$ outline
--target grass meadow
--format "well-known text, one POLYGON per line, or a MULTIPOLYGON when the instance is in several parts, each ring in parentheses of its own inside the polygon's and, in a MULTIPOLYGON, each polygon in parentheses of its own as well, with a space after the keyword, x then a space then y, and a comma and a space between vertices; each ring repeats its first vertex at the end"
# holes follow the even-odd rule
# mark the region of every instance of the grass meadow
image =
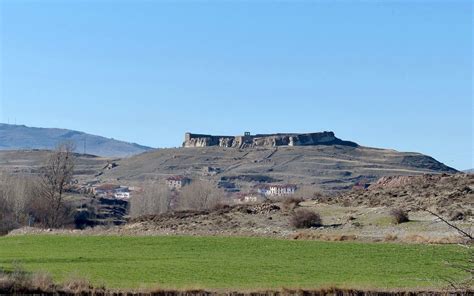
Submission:
POLYGON ((40 235, 0 237, 0 267, 7 271, 18 263, 28 271, 48 271, 57 282, 73 274, 87 278, 93 283, 113 288, 163 288, 180 289, 191 288, 224 289, 317 288, 333 286, 349 288, 378 288, 382 289, 405 288, 439 288, 445 285, 444 277, 459 278, 465 276, 445 263, 465 260, 467 253, 464 248, 453 245, 434 245, 311 241, 297 241, 262 238, 165 236, 145 237, 117 236, 68 236, 40 235))

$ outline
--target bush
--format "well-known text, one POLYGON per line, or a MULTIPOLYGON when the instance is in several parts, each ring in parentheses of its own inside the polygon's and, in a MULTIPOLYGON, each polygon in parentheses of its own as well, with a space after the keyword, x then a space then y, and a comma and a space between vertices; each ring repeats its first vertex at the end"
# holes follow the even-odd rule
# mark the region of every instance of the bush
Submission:
POLYGON ((63 283, 63 289, 69 293, 78 294, 82 292, 91 290, 92 286, 89 280, 83 277, 76 274, 70 274, 67 278, 63 283))
POLYGON ((47 272, 38 271, 38 272, 33 273, 31 277, 31 287, 43 291, 48 291, 52 290, 55 286, 52 278, 50 274, 47 272))
POLYGON ((173 198, 173 194, 166 184, 153 181, 149 181, 143 185, 143 192, 139 193, 131 198, 130 203, 130 215, 133 217, 138 217, 148 215, 156 215, 168 212, 171 208, 173 198))
POLYGON ((395 224, 399 224, 404 223, 409 221, 408 213, 405 211, 401 209, 393 209, 390 213, 393 219, 393 221, 395 224))
POLYGON ((222 203, 224 194, 225 194, 223 190, 214 186, 212 183, 205 181, 194 181, 189 185, 184 187, 179 194, 178 203, 178 208, 182 210, 201 210, 212 209, 216 207, 219 203, 222 203))
POLYGON ((29 206, 33 200, 35 187, 34 178, 30 177, 18 176, 0 172, 0 235, 6 234, 11 230, 20 227, 28 223, 29 206))
POLYGON ((303 200, 302 198, 294 197, 288 197, 283 200, 282 205, 283 210, 287 211, 291 211, 298 207, 303 200))
POLYGON ((298 189, 294 195, 294 197, 300 198, 302 200, 319 200, 324 196, 321 192, 318 187, 307 185, 309 186, 303 186, 298 188, 298 189))
POLYGON ((91 227, 95 225, 94 221, 97 217, 96 216, 95 210, 91 207, 87 207, 87 208, 76 211, 74 215, 74 220, 75 228, 78 229, 84 229, 87 227, 91 227))
POLYGON ((291 225, 296 228, 303 228, 318 227, 322 225, 322 221, 320 216, 319 214, 309 210, 303 209, 297 209, 293 214, 291 218, 291 225))

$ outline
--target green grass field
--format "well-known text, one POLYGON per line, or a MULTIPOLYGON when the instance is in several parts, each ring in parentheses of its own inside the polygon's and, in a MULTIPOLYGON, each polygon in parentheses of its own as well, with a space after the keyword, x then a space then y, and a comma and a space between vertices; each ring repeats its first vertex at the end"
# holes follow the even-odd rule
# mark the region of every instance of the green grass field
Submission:
POLYGON ((213 237, 141 237, 97 236, 17 236, 0 238, 0 267, 9 270, 15 261, 29 271, 43 270, 51 273, 56 281, 60 281, 72 273, 86 277, 96 284, 104 284, 110 288, 135 288, 140 287, 234 289, 295 288, 313 288, 333 286, 359 288, 396 288, 439 287, 445 285, 444 276, 459 277, 464 276, 447 266, 444 262, 464 260, 468 253, 462 248, 457 246, 411 245, 376 243, 296 241, 261 238, 213 237))

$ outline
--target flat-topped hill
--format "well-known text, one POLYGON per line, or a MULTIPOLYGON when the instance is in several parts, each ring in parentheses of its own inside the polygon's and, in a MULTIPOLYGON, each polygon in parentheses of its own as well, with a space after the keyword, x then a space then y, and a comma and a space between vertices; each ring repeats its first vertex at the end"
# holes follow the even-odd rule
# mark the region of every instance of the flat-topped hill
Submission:
POLYGON ((245 132, 243 136, 221 136, 200 134, 186 133, 183 147, 203 147, 214 146, 240 148, 259 147, 297 146, 333 145, 358 146, 356 143, 348 141, 344 141, 336 137, 333 132, 323 131, 325 132, 307 133, 286 133, 264 134, 251 135, 249 132, 245 132))
POLYGON ((413 175, 427 173, 452 173, 457 171, 428 156, 419 153, 399 152, 394 150, 380 149, 359 146, 335 145, 319 145, 317 146, 304 146, 258 147, 243 149, 220 147, 216 146, 197 148, 183 148, 161 149, 144 153, 136 156, 118 161, 118 166, 110 170, 105 171, 101 178, 112 180, 118 180, 140 181, 148 179, 160 180, 172 175, 185 175, 193 179, 209 179, 216 183, 222 182, 229 183, 234 183, 237 188, 247 191, 251 186, 261 183, 293 183, 299 185, 316 185, 325 190, 337 190, 350 188, 358 181, 373 181, 383 176, 394 175, 413 175))

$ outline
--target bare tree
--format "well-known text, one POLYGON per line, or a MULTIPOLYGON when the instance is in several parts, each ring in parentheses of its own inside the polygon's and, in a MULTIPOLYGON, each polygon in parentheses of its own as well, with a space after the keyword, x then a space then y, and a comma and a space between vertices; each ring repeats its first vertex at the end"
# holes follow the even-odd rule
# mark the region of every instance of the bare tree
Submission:
POLYGON ((166 184, 162 184, 155 182, 151 182, 143 185, 143 192, 132 197, 130 203, 130 216, 135 217, 146 215, 161 214, 169 211, 171 206, 172 195, 171 191, 166 184))
POLYGON ((224 191, 214 186, 210 182, 204 181, 193 181, 190 185, 183 187, 179 195, 178 204, 179 208, 184 209, 200 210, 205 209, 209 209, 214 207, 218 205, 222 200, 224 195, 224 191))
POLYGON ((48 215, 45 215, 43 223, 49 227, 58 227, 63 225, 69 213, 64 201, 64 194, 71 184, 74 172, 75 161, 75 157, 73 152, 75 147, 72 143, 68 142, 59 145, 54 152, 52 152, 46 164, 42 169, 39 185, 40 189, 39 193, 42 201, 49 203, 43 208, 48 210, 48 215))
POLYGON ((311 199, 312 200, 316 199, 322 196, 322 194, 320 190, 315 186, 305 185, 307 186, 303 186, 297 189, 294 195, 294 197, 299 198, 303 200, 307 200, 311 199))
POLYGON ((0 233, 5 233, 14 228, 24 225, 28 222, 29 214, 29 208, 33 196, 35 183, 33 177, 18 175, 13 176, 4 172, 0 172, 0 233))

